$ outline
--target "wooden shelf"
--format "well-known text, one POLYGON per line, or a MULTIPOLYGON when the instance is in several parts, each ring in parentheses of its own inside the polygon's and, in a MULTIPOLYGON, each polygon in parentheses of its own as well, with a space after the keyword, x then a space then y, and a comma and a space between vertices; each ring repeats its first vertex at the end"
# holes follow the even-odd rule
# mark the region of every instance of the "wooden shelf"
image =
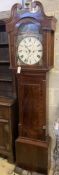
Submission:
POLYGON ((9 65, 10 64, 9 60, 0 60, 0 64, 8 64, 9 65))
POLYGON ((9 47, 8 43, 2 43, 4 42, 0 43, 0 48, 8 47, 7 48, 9 47))
POLYGON ((12 82, 12 79, 10 78, 0 78, 0 81, 3 82, 3 81, 6 82, 12 82))

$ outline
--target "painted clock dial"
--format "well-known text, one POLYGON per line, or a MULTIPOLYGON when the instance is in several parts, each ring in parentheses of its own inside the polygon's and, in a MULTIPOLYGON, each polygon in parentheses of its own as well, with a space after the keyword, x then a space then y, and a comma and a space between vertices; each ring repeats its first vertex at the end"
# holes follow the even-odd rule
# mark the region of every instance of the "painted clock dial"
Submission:
POLYGON ((36 37, 34 36, 27 36, 25 37, 19 42, 18 47, 18 57, 17 64, 19 65, 20 64, 20 60, 24 63, 30 65, 35 64, 39 62, 40 62, 40 61, 42 58, 43 49, 41 41, 36 37))

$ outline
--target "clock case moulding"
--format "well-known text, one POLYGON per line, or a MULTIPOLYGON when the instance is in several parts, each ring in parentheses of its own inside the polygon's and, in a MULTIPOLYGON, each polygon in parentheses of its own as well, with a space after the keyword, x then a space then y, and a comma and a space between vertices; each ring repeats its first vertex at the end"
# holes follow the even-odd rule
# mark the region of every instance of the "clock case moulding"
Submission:
MULTIPOLYGON (((41 3, 37 1, 35 1, 35 2, 38 7, 38 11, 35 13, 30 12, 29 8, 28 10, 27 8, 22 10, 22 8, 20 4, 16 4, 12 7, 11 11, 11 15, 10 19, 7 20, 7 30, 10 35, 9 39, 9 43, 12 43, 8 45, 10 45, 10 66, 15 69, 17 69, 18 64, 17 66, 16 51, 16 46, 15 41, 16 43, 16 37, 18 33, 19 32, 19 35, 21 38, 22 32, 20 32, 19 31, 19 26, 20 28, 21 24, 28 25, 26 24, 31 23, 35 25, 38 25, 38 36, 40 32, 41 29, 42 35, 42 39, 43 37, 42 42, 43 50, 42 59, 42 63, 40 64, 38 63, 34 65, 30 65, 22 64, 20 61, 20 66, 24 67, 28 69, 28 68, 31 69, 35 68, 36 69, 49 69, 53 67, 54 63, 54 32, 56 28, 56 18, 51 16, 51 17, 46 16, 44 13, 44 11, 41 3), (12 61, 11 59, 12 57, 12 61)), ((36 30, 35 32, 33 31, 32 33, 29 29, 28 34, 26 30, 24 33, 25 34, 27 34, 29 36, 30 31, 32 36, 34 32, 36 35, 36 30)), ((33 1, 32 6, 34 6, 34 2, 33 1)))
MULTIPOLYGON (((12 70, 16 78, 15 87, 16 85, 17 92, 19 111, 19 122, 18 126, 19 130, 19 134, 18 138, 15 143, 16 147, 16 166, 33 171, 39 171, 37 172, 48 174, 50 168, 51 162, 51 139, 49 136, 48 131, 48 127, 47 123, 48 119, 47 112, 47 105, 46 105, 48 98, 46 101, 47 95, 46 96, 47 80, 47 71, 49 71, 54 65, 54 34, 56 27, 56 21, 55 17, 50 16, 50 17, 46 16, 44 12, 43 7, 41 3, 37 1, 36 1, 32 3, 32 7, 34 6, 35 8, 35 3, 38 7, 38 11, 34 13, 30 12, 29 8, 23 9, 22 8, 21 4, 16 4, 12 7, 11 11, 11 15, 10 19, 6 20, 6 28, 8 33, 9 43, 10 63, 10 67, 12 70), (16 45, 17 37, 18 33, 21 39, 21 37, 22 31, 17 30, 19 29, 19 28, 22 24, 28 26, 28 24, 34 24, 36 27, 37 25, 39 26, 38 35, 41 34, 42 38, 42 44, 43 48, 42 61, 32 65, 25 64, 21 61, 20 60, 20 65, 17 64, 17 54, 16 45), (21 73, 20 70, 17 74, 18 68, 19 67, 21 67, 21 73)), ((32 31, 30 32, 26 32, 24 33, 28 36, 33 34, 32 31)), ((34 31, 35 29, 35 27, 34 26, 34 31)), ((36 32, 37 31, 33 32, 36 33, 36 32)))

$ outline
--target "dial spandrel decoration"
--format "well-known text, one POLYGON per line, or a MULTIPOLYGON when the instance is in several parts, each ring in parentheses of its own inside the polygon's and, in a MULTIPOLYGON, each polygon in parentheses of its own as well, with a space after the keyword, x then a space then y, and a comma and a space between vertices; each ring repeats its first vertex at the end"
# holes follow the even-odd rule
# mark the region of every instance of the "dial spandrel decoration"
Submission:
POLYGON ((36 35, 30 35, 26 36, 27 35, 23 36, 22 35, 21 40, 19 36, 18 40, 17 49, 17 63, 18 67, 21 63, 23 64, 32 65, 38 63, 40 64, 42 62, 43 48, 41 40, 42 40, 41 35, 37 36, 38 35, 34 36, 36 35))

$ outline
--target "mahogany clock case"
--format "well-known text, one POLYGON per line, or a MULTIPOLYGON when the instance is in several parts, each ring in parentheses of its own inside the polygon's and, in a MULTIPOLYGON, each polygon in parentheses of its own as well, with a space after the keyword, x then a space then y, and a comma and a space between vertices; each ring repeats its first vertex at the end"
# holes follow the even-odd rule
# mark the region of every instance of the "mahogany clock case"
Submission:
MULTIPOLYGON (((10 62, 10 67, 13 71, 13 73, 17 80, 17 92, 18 100, 19 114, 18 135, 19 135, 16 141, 16 165, 23 168, 38 171, 42 173, 48 174, 48 171, 50 167, 50 162, 51 155, 50 157, 51 151, 51 140, 48 134, 47 129, 48 131, 47 121, 48 117, 46 113, 46 94, 47 78, 46 80, 47 72, 53 67, 54 61, 54 34, 56 26, 56 19, 53 17, 47 17, 44 12, 43 7, 41 3, 37 1, 34 1, 36 2, 31 4, 33 5, 37 4, 38 8, 38 11, 34 13, 27 8, 23 10, 20 4, 15 4, 12 8, 11 12, 11 16, 9 20, 7 20, 6 26, 8 34, 9 42, 10 62), (38 38, 42 45, 42 55, 40 60, 34 64, 31 63, 31 61, 29 65, 27 61, 25 63, 23 60, 25 54, 22 55, 22 60, 20 55, 20 57, 19 58, 18 51, 19 45, 23 39, 27 37, 30 37, 28 36, 38 38)), ((22 50, 22 52, 26 52, 24 50, 24 43, 22 50)), ((37 53, 36 58, 37 60, 38 55, 37 53)), ((28 46, 29 50, 30 46, 28 46)), ((37 51, 38 50, 36 50, 35 55, 37 51)), ((30 60, 32 56, 33 55, 31 55, 30 60)), ((32 52, 29 51, 31 54, 32 52)))
POLYGON ((42 38, 40 39, 43 47, 42 61, 37 64, 28 66, 27 64, 23 64, 20 59, 20 66, 26 67, 32 69, 30 68, 43 69, 49 69, 53 67, 54 61, 54 35, 56 19, 53 17, 47 17, 44 13, 44 11, 41 3, 37 1, 36 4, 37 6, 38 4, 38 9, 37 13, 32 13, 29 9, 19 10, 21 9, 21 5, 18 4, 14 5, 14 6, 11 11, 11 16, 10 20, 7 21, 7 30, 9 34, 9 38, 10 54, 10 66, 13 68, 17 68, 15 67, 19 66, 17 62, 17 47, 18 43, 16 42, 20 42, 23 38, 23 37, 28 36, 34 36, 32 35, 42 38))

